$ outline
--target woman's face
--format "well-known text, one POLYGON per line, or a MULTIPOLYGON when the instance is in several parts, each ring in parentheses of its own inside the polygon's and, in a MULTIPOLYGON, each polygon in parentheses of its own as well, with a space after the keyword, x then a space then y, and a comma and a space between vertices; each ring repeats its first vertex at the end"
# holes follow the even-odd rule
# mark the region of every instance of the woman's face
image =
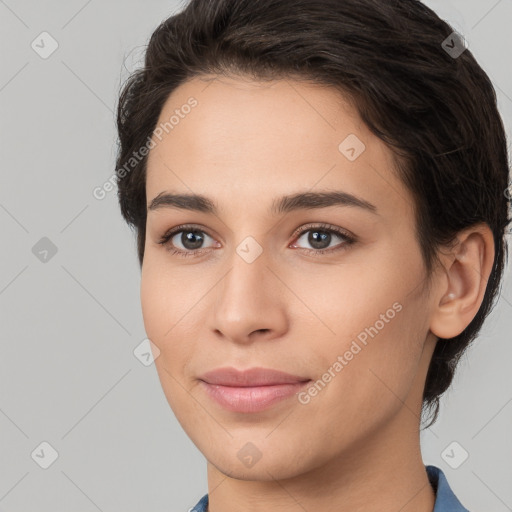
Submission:
POLYGON ((196 78, 178 87, 166 101, 157 126, 167 126, 155 132, 147 166, 147 203, 164 194, 205 196, 215 207, 214 214, 200 201, 197 208, 185 207, 185 201, 161 201, 149 209, 140 295, 146 332, 160 352, 155 362, 164 393, 181 426, 204 455, 221 472, 240 479, 266 480, 291 477, 338 460, 360 461, 385 449, 382 440, 417 429, 424 380, 436 337, 429 331, 429 316, 433 303, 424 289, 425 272, 415 231, 412 197, 394 174, 390 150, 366 128, 353 107, 331 88, 285 80, 268 83, 222 78, 208 82, 196 78), (284 398, 267 403, 249 397, 266 396, 265 389, 231 390, 204 383, 205 372, 227 367, 243 370, 256 367, 283 371, 310 382, 274 386, 270 394, 284 392, 284 398), (158 243, 171 229, 184 224, 188 225, 169 237, 166 245, 158 243), (311 195, 335 193, 340 195, 322 203, 311 195), (227 404, 214 400, 213 393, 221 388, 227 404), (305 200, 281 199, 306 193, 305 200), (356 196, 362 204, 346 198, 356 196))

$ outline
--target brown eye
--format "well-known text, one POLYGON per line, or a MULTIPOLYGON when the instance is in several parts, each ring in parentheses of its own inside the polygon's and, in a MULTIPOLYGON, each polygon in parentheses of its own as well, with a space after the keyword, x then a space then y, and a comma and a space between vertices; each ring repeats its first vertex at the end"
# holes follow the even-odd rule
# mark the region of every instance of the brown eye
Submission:
MULTIPOLYGON (((299 240, 307 234, 306 241, 312 248, 302 247, 298 247, 314 254, 324 254, 333 252, 339 250, 344 249, 349 245, 355 242, 355 238, 344 231, 343 230, 325 225, 318 225, 316 226, 305 226, 300 229, 298 238, 296 239, 299 240), (337 239, 342 241, 333 247, 328 247, 337 239)), ((293 247, 297 247, 295 243, 293 247)))
MULTIPOLYGON (((204 237, 199 230, 182 230, 174 235, 172 238, 174 238, 181 233, 181 235, 176 242, 180 242, 184 249, 191 250, 195 250, 200 248, 204 241, 204 237)), ((177 244, 173 241, 173 245, 177 244)))
POLYGON ((203 246, 206 237, 213 240, 208 234, 194 226, 179 226, 165 233, 158 243, 166 247, 167 250, 174 254, 180 255, 185 257, 198 255, 196 253, 203 253, 205 248, 203 246))

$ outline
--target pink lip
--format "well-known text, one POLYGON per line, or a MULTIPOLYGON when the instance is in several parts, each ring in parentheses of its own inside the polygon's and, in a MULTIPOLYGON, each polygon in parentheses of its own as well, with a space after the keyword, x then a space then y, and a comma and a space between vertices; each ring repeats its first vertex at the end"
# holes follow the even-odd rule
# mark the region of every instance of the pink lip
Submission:
POLYGON ((253 368, 243 371, 239 371, 232 367, 217 369, 206 373, 199 378, 209 396, 228 410, 239 412, 259 412, 269 407, 273 404, 298 392, 310 379, 275 370, 263 368, 253 368))
POLYGON ((287 384, 307 381, 309 378, 294 375, 276 370, 259 367, 255 367, 242 371, 240 371, 232 367, 225 367, 213 370, 206 373, 199 377, 199 379, 211 384, 215 384, 225 386, 247 387, 252 386, 263 386, 279 384, 287 384))

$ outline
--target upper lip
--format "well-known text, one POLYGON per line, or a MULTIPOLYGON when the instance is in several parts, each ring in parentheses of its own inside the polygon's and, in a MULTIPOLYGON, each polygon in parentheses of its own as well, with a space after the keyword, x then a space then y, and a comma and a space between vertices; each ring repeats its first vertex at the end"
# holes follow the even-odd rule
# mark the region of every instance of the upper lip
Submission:
POLYGON ((294 375, 284 372, 267 368, 257 367, 252 368, 242 371, 236 369, 232 367, 223 367, 207 372, 198 378, 210 384, 229 386, 244 387, 272 385, 291 383, 305 382, 311 380, 308 378, 294 375))

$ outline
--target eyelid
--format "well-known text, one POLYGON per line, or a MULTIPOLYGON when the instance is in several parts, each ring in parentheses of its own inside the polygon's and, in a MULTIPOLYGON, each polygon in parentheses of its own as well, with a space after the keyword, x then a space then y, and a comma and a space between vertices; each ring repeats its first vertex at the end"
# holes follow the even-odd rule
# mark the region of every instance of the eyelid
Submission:
POLYGON ((299 249, 307 254, 327 256, 338 252, 343 251, 356 242, 359 239, 349 231, 343 228, 325 223, 319 222, 315 223, 311 223, 301 226, 295 233, 294 238, 293 247, 299 249), (301 237, 303 233, 316 230, 334 234, 343 240, 342 242, 330 248, 322 249, 311 249, 295 246, 296 241, 301 237))
POLYGON ((343 235, 347 238, 354 239, 356 238, 354 234, 343 228, 332 225, 326 223, 318 222, 316 222, 305 224, 296 230, 293 236, 296 237, 300 236, 304 232, 316 229, 329 232, 333 232, 339 235, 343 235))
POLYGON ((169 229, 161 236, 161 239, 177 233, 178 232, 186 230, 203 232, 207 234, 211 237, 214 238, 213 236, 209 234, 209 230, 203 226, 199 224, 181 224, 169 229))
MULTIPOLYGON (((215 240, 215 236, 211 235, 205 227, 197 224, 182 224, 171 228, 162 235, 157 243, 164 245, 170 241, 175 235, 183 231, 197 231, 205 234, 211 238, 215 240)), ((201 248, 196 251, 202 250, 201 248)), ((192 252, 191 250, 186 252, 192 252)))

